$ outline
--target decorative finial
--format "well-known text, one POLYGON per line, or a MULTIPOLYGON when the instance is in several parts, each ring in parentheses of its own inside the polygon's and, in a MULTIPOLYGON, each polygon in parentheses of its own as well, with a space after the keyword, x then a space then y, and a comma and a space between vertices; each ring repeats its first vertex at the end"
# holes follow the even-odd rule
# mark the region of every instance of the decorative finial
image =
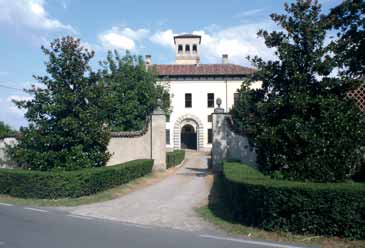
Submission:
POLYGON ((216 103, 218 106, 219 109, 221 107, 219 106, 223 103, 222 102, 221 98, 217 98, 216 103))
POLYGON ((156 106, 155 110, 160 111, 162 110, 162 104, 163 106, 162 101, 159 97, 158 99, 157 97, 156 106))

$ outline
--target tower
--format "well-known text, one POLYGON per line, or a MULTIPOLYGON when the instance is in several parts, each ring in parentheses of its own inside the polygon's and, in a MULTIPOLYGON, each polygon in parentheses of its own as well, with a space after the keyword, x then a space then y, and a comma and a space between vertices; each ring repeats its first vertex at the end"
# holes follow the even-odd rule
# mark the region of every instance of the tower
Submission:
POLYGON ((199 64, 200 60, 199 52, 200 48, 201 40, 201 36, 197 35, 189 34, 186 34, 182 35, 174 36, 174 40, 176 56, 176 64, 199 64))

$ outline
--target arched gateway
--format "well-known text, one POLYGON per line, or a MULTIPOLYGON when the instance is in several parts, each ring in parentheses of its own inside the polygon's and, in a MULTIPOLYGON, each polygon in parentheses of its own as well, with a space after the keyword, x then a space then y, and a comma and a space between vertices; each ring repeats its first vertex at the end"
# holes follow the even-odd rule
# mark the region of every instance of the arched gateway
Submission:
POLYGON ((192 114, 187 114, 182 116, 177 119, 174 125, 174 149, 191 149, 198 150, 203 148, 203 125, 200 119, 192 114))

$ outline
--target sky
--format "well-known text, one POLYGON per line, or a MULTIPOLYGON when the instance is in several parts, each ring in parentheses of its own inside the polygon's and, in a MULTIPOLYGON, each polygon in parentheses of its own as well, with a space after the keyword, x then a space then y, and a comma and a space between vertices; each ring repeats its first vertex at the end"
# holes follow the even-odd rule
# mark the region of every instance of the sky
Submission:
MULTIPOLYGON (((97 69, 98 62, 104 59, 108 50, 116 49, 122 53, 128 50, 137 55, 152 54, 152 62, 158 64, 174 63, 173 35, 190 33, 202 35, 201 53, 201 63, 220 63, 222 54, 228 54, 230 62, 247 66, 251 66, 245 57, 257 55, 267 60, 273 58, 273 51, 265 47, 263 40, 258 38, 256 34, 259 29, 272 30, 277 29, 276 25, 271 21, 269 15, 273 13, 282 13, 284 2, 294 2, 286 0, 257 0, 253 1, 241 0, 186 0, 182 1, 168 0, 107 0, 103 1, 95 0, 0 0, 0 120, 17 129, 21 126, 27 125, 23 110, 18 109, 11 100, 32 99, 29 95, 22 90, 37 82, 33 79, 33 75, 46 75, 44 63, 47 59, 42 53, 40 47, 49 45, 51 41, 57 38, 68 35, 80 38, 84 47, 94 50, 96 54, 92 62, 93 69, 97 69)), ((324 12, 339 4, 342 0, 320 0, 324 12)))

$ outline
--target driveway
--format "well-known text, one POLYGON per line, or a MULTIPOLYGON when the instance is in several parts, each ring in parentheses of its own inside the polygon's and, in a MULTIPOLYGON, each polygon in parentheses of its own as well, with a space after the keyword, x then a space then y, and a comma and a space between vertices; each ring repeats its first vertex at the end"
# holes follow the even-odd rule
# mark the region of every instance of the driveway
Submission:
POLYGON ((166 227, 188 231, 195 231, 213 233, 220 233, 213 226, 202 219, 195 213, 194 208, 201 206, 207 203, 212 181, 212 176, 207 172, 208 157, 205 153, 187 151, 186 156, 186 160, 182 167, 177 170, 176 173, 158 183, 134 192, 120 198, 105 202, 69 208, 67 210, 73 214, 81 215, 133 223, 138 224, 166 227))

